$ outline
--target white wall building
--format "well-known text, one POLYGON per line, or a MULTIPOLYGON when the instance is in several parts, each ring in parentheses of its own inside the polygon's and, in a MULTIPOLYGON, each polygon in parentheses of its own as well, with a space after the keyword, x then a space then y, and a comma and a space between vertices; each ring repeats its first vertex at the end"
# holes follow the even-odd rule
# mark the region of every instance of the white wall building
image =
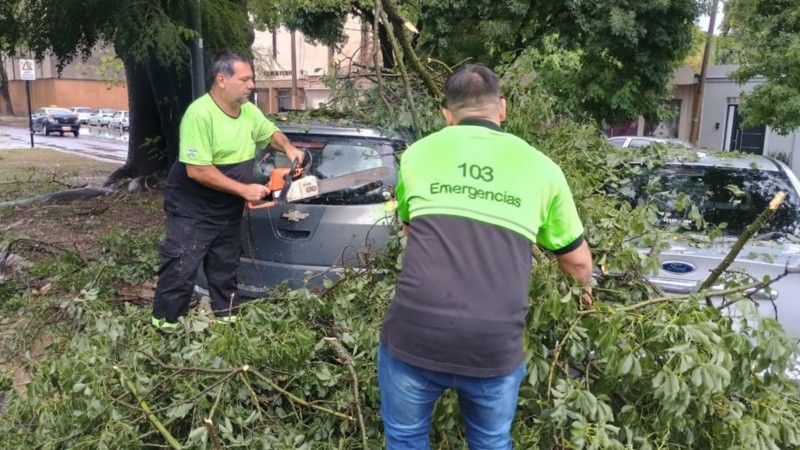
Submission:
POLYGON ((770 155, 779 155, 782 160, 788 161, 789 165, 796 174, 800 175, 800 129, 783 137, 766 126, 761 126, 748 129, 741 128, 741 118, 739 114, 739 104, 742 93, 751 92, 757 85, 765 83, 765 77, 758 76, 741 85, 731 80, 728 75, 738 67, 734 65, 709 66, 703 101, 698 146, 709 149, 736 150, 751 153, 770 155))
POLYGON ((310 43, 299 32, 293 33, 283 27, 274 32, 256 32, 253 49, 255 60, 257 105, 265 112, 274 113, 282 109, 306 109, 315 108, 330 99, 330 91, 324 84, 322 78, 327 75, 332 75, 335 67, 339 68, 339 76, 372 70, 367 67, 372 66, 372 38, 371 27, 352 15, 345 24, 346 41, 339 49, 310 43), (292 93, 292 76, 296 74, 296 88, 294 97, 292 93), (294 40, 294 59, 292 50, 294 40))

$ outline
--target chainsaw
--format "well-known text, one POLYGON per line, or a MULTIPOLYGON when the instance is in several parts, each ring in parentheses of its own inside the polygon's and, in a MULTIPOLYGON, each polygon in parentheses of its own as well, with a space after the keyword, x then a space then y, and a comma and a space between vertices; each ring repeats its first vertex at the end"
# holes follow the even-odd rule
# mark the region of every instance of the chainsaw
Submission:
POLYGON ((318 197, 328 193, 352 188, 361 185, 381 181, 391 174, 391 169, 387 167, 380 167, 361 170, 338 176, 321 179, 313 175, 305 174, 305 168, 299 166, 296 158, 290 168, 272 168, 267 186, 271 193, 272 200, 261 203, 248 201, 247 206, 251 209, 259 209, 270 208, 282 202, 291 203, 318 197))

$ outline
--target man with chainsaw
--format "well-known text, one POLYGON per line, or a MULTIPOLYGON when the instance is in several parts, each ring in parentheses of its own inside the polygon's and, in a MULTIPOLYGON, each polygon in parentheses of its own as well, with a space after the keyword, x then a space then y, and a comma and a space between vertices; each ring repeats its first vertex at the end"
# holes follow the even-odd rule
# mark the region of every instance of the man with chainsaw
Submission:
POLYGON ((570 189, 560 168, 543 154, 515 136, 503 132, 500 125, 506 118, 506 101, 502 96, 497 75, 482 65, 466 65, 451 75, 446 83, 444 116, 447 127, 411 145, 402 156, 397 189, 398 213, 408 237, 402 271, 382 328, 378 356, 378 375, 386 443, 389 450, 429 449, 430 420, 435 401, 448 387, 457 391, 469 449, 511 449, 510 429, 515 413, 519 387, 525 372, 523 346, 524 325, 529 306, 529 289, 532 265, 532 245, 537 244, 554 253, 560 268, 584 286, 583 303, 591 304, 592 259, 570 189))
POLYGON ((241 248, 240 225, 245 201, 260 201, 271 193, 265 185, 251 183, 256 149, 269 145, 285 153, 290 160, 302 161, 303 155, 249 99, 254 88, 253 71, 247 59, 239 53, 227 51, 214 56, 210 73, 211 87, 208 93, 194 101, 185 112, 180 125, 179 159, 170 169, 164 193, 167 222, 167 236, 160 248, 162 262, 155 294, 151 323, 158 331, 171 332, 179 327, 178 318, 186 314, 192 297, 195 278, 201 262, 207 277, 212 309, 218 321, 227 322, 235 321, 239 303, 237 292, 237 272, 241 248))

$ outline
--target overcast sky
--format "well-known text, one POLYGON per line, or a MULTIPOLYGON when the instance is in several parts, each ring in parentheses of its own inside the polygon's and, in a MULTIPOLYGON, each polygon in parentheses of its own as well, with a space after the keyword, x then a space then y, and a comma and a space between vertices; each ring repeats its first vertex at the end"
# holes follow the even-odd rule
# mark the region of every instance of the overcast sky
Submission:
MULTIPOLYGON (((724 17, 723 12, 722 4, 720 3, 717 14, 715 20, 715 34, 718 35, 720 34, 720 26, 724 17)), ((698 19, 696 23, 703 31, 707 31, 708 29, 710 18, 709 16, 703 16, 698 19)))

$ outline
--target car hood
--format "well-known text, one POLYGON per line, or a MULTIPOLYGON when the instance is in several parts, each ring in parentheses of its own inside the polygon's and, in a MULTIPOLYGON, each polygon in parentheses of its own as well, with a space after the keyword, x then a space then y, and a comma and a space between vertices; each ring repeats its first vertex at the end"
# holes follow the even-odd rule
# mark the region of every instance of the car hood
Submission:
MULTIPOLYGON (((667 241, 667 247, 659 253, 659 258, 662 264, 658 277, 668 279, 673 278, 677 279, 701 281, 705 280, 730 252, 735 242, 734 238, 723 238, 710 242, 693 242, 683 239, 673 239, 667 241)), ((775 276, 784 272, 788 268, 800 266, 800 245, 784 240, 770 240, 766 241, 751 241, 746 244, 739 253, 729 269, 742 271, 760 279, 765 274, 775 276)))
MULTIPOLYGON (((667 241, 667 247, 657 255, 661 263, 657 274, 648 276, 648 280, 669 294, 685 294, 697 291, 699 286, 723 260, 727 256, 735 242, 735 238, 723 238, 710 243, 697 244, 681 239, 667 241)), ((783 239, 779 241, 752 241, 744 246, 727 271, 747 274, 748 278, 743 275, 742 284, 752 283, 768 276, 774 279, 786 273, 787 269, 800 268, 800 246, 783 239)), ((772 284, 769 288, 750 293, 762 316, 776 318, 791 336, 800 337, 800 273, 789 273, 772 284)), ((721 282, 711 288, 718 291, 725 288, 721 282)), ((720 304, 723 298, 713 298, 714 304, 720 304)))

